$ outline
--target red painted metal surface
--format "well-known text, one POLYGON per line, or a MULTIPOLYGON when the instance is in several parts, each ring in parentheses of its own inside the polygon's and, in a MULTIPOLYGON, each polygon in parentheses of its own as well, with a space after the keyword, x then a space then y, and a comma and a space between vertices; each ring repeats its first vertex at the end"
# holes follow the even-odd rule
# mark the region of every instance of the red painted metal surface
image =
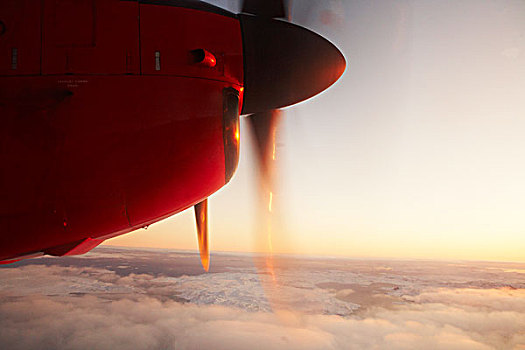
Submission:
POLYGON ((10 55, 0 55, 0 164, 0 260, 11 259, 33 252, 52 252, 68 246, 72 252, 85 252, 107 238, 134 230, 181 211, 203 200, 225 184, 225 162, 223 128, 223 90, 233 88, 242 94, 243 71, 242 44, 239 23, 236 18, 194 9, 114 0, 4 0, 1 4, 0 20, 6 24, 7 32, 0 37, 0 51, 9 53, 12 47, 18 47, 18 66, 13 69, 10 55), (207 50, 218 59, 215 67, 196 66, 190 59, 190 51, 199 48, 207 50))
POLYGON ((112 74, 139 73, 140 68, 139 45, 139 3, 130 1, 98 0, 44 0, 43 22, 43 29, 42 70, 43 74, 112 74))
POLYGON ((227 81, 236 84, 242 84, 243 72, 242 39, 238 20, 222 16, 214 15, 210 21, 210 13, 189 9, 156 5, 141 5, 141 38, 142 74, 148 74, 175 75, 197 77, 227 81), (203 65, 193 64, 193 59, 191 51, 196 49, 204 49, 214 54, 217 60, 216 66, 211 69, 203 65), (156 52, 160 52, 160 70, 156 70, 155 57, 156 52))
POLYGON ((0 3, 0 19, 4 24, 4 32, 0 37, 0 75, 32 75, 40 73, 41 50, 41 2, 29 0, 2 0, 0 3), (17 69, 12 69, 14 64, 17 69))
POLYGON ((85 254, 103 242, 105 240, 99 239, 85 238, 83 240, 51 248, 44 251, 45 254, 56 256, 68 256, 85 254))

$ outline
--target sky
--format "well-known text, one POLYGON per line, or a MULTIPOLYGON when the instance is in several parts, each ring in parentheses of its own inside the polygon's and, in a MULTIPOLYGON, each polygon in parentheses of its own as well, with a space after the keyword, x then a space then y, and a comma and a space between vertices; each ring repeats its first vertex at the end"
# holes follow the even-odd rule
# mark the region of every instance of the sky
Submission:
MULTIPOLYGON (((275 200, 276 214, 272 241, 276 252, 315 255, 338 255, 354 257, 377 257, 525 261, 525 136, 525 2, 506 0, 490 1, 482 0, 318 1, 294 0, 291 20, 323 35, 340 48, 347 60, 347 70, 336 84, 315 98, 285 110, 285 120, 279 136, 278 159, 282 175, 275 200)), ((230 183, 211 197, 209 202, 211 251, 258 251, 256 242, 262 226, 257 211, 257 175, 246 123, 241 120, 241 157, 238 171, 230 183)), ((108 241, 111 245, 188 249, 197 249, 193 210, 189 210, 149 227, 108 241)), ((235 11, 237 1, 209 1, 235 11)))

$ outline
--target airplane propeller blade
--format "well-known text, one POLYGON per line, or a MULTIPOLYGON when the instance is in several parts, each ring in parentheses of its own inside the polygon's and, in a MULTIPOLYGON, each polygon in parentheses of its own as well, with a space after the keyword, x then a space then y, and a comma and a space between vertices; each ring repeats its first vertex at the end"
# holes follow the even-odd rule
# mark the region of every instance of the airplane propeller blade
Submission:
POLYGON ((283 285, 279 271, 283 268, 282 262, 275 253, 276 244, 283 243, 283 232, 278 229, 276 219, 279 212, 275 210, 275 201, 278 197, 276 192, 278 183, 277 134, 282 115, 280 110, 274 109, 249 115, 247 120, 251 130, 254 149, 258 166, 259 200, 257 205, 259 221, 256 230, 256 250, 263 253, 262 258, 254 258, 255 265, 259 272, 262 287, 269 303, 274 311, 286 309, 287 305, 283 304, 280 298, 283 285))
MULTIPOLYGON (((268 226, 267 238, 270 257, 270 265, 273 266, 273 255, 271 239, 272 214, 276 183, 276 138, 277 130, 282 114, 279 109, 305 100, 323 91, 337 81, 344 71, 346 66, 345 58, 335 46, 323 37, 305 28, 290 23, 290 1, 280 0, 244 0, 242 4, 242 13, 238 15, 242 27, 244 65, 245 69, 243 103, 241 114, 247 115, 253 133, 260 174, 260 185, 262 202, 267 199, 265 215, 268 226)), ((208 228, 207 199, 195 205, 195 211, 201 261, 205 271, 209 269, 208 228)))
POLYGON ((254 138, 256 152, 258 156, 258 161, 262 184, 262 188, 266 191, 272 191, 274 187, 276 166, 276 133, 281 120, 282 112, 279 110, 269 110, 269 111, 252 114, 247 118, 251 127, 254 138))
POLYGON ((276 0, 244 0, 242 6, 243 13, 239 14, 243 36, 243 48, 245 68, 242 114, 246 115, 251 128, 259 171, 259 208, 260 220, 256 240, 260 245, 256 249, 264 252, 263 259, 256 259, 256 266, 260 270, 261 282, 272 308, 281 309, 286 306, 282 299, 285 283, 280 274, 287 261, 275 255, 276 243, 285 241, 284 232, 278 228, 279 212, 275 210, 276 189, 277 185, 277 131, 283 114, 280 109, 305 100, 325 90, 339 79, 346 67, 345 58, 337 48, 325 38, 305 28, 290 23, 290 1, 276 0))
POLYGON ((201 202, 195 205, 194 207, 197 226, 197 230, 199 247, 201 262, 203 267, 205 271, 209 271, 210 258, 209 247, 208 215, 208 200, 206 199, 201 202))

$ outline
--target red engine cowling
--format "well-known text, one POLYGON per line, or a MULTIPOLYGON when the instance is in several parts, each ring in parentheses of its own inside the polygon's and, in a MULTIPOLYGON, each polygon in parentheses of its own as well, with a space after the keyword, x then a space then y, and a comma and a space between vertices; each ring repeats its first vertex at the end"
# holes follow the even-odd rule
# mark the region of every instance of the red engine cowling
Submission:
POLYGON ((242 101, 243 68, 242 39, 239 22, 235 16, 217 8, 199 2, 92 0, 3 0, 0 7, 0 94, 0 159, 2 166, 0 177, 0 260, 11 259, 28 254, 47 253, 61 255, 89 250, 104 239, 140 228, 192 206, 219 189, 230 179, 237 165, 239 144, 238 119, 242 101), (215 65, 197 63, 191 53, 195 50, 205 50, 216 59, 215 65))

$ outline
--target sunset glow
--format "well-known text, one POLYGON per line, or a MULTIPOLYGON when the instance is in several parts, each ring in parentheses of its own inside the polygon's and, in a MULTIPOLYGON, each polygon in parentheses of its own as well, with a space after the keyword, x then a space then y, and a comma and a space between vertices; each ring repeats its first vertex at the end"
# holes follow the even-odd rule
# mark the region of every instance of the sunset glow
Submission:
MULTIPOLYGON (((525 261, 525 167, 523 131, 525 127, 525 2, 514 0, 491 2, 469 0, 436 2, 429 1, 375 2, 325 1, 308 7, 294 1, 293 16, 296 23, 305 25, 333 41, 346 56, 348 69, 338 83, 314 99, 286 109, 283 114, 283 128, 275 143, 279 156, 279 227, 273 235, 274 252, 316 255, 338 255, 356 257, 381 257, 525 261), (294 244, 293 248, 279 238, 281 229, 294 244), (330 21, 321 20, 319 13, 329 14, 330 21)), ((257 176, 250 136, 241 117, 241 158, 239 168, 231 183, 210 198, 211 233, 214 251, 252 251, 256 228, 257 176)), ((107 244, 196 249, 194 224, 186 212, 144 230, 111 241, 107 244)), ((217 1, 222 6, 234 6, 230 1, 217 1)), ((267 207, 273 209, 271 196, 267 207)))

